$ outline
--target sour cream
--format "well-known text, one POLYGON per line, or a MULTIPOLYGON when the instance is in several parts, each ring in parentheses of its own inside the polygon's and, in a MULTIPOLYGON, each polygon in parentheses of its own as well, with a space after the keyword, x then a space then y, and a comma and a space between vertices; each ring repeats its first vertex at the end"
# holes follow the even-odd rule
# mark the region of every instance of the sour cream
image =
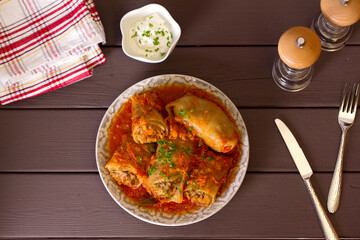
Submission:
POLYGON ((167 26, 167 22, 158 14, 155 13, 145 18, 145 20, 137 22, 130 30, 130 35, 132 40, 132 44, 131 44, 136 55, 147 58, 157 60, 162 58, 167 52, 171 46, 173 37, 171 32, 167 26))

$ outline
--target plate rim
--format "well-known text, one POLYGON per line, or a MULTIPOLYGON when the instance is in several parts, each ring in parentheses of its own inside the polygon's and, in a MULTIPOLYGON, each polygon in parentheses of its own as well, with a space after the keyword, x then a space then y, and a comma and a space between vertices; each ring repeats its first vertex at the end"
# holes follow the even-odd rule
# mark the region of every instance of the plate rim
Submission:
MULTIPOLYGON (((197 77, 181 74, 162 74, 149 77, 137 82, 126 89, 119 94, 108 107, 101 120, 97 131, 95 147, 95 155, 96 161, 97 171, 102 182, 104 186, 108 193, 117 204, 128 213, 134 217, 145 222, 156 225, 161 226, 184 226, 196 223, 204 220, 212 216, 218 212, 228 204, 236 194, 242 185, 246 175, 249 163, 250 153, 249 135, 246 127, 245 122, 240 112, 236 106, 228 96, 218 88, 210 83, 197 77), (176 77, 193 79, 215 90, 225 97, 225 99, 229 100, 229 104, 236 109, 243 124, 243 129, 244 133, 242 139, 244 139, 246 144, 247 152, 244 160, 240 156, 240 160, 239 168, 234 178, 234 182, 237 175, 243 169, 244 173, 240 179, 239 185, 231 196, 227 199, 226 203, 221 206, 217 209, 210 213, 191 221, 182 223, 167 223, 157 222, 153 221, 141 216, 137 215, 129 210, 118 201, 105 182, 100 167, 100 162, 98 158, 99 134, 104 121, 109 113, 110 109, 115 106, 118 101, 122 96, 133 88, 144 84, 144 82, 148 81, 155 78, 160 78, 162 77, 169 77, 170 79, 176 77), (246 161, 243 164, 241 161, 242 160, 246 161), (244 164, 242 168, 240 166, 244 164)), ((120 109, 115 109, 114 114, 119 110, 120 109)), ((228 188, 232 185, 233 181, 228 188)), ((145 91, 150 89, 144 89, 145 91)), ((210 93, 214 95, 216 94, 210 93)), ((224 102, 225 108, 226 106, 224 102)))

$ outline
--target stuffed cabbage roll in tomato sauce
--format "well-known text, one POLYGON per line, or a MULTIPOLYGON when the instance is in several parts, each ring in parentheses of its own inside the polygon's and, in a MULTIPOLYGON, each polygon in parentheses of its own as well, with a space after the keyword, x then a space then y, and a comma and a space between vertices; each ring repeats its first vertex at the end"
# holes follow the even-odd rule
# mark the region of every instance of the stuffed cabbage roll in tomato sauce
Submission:
POLYGON ((156 93, 150 91, 137 94, 131 97, 132 105, 132 134, 133 138, 136 143, 150 143, 155 142, 167 136, 168 130, 167 126, 161 113, 161 104, 158 99, 156 93))
POLYGON ((214 203, 216 199, 218 191, 222 185, 226 181, 226 177, 228 172, 232 165, 232 157, 224 155, 217 154, 212 152, 213 153, 207 155, 203 154, 201 155, 201 159, 190 168, 189 173, 189 177, 186 181, 186 186, 184 191, 184 195, 192 202, 199 206, 207 206, 214 203))
POLYGON ((181 122, 187 126, 190 129, 210 147, 216 151, 225 153, 231 151, 238 143, 239 139, 236 127, 220 107, 213 102, 209 100, 198 97, 188 92, 186 95, 166 105, 166 109, 170 116, 174 116, 176 120, 181 122))
POLYGON ((185 180, 191 157, 194 151, 193 143, 189 141, 177 140, 159 140, 155 158, 153 158, 148 171, 149 178, 147 180, 144 185, 149 192, 151 194, 162 202, 172 202, 181 203, 183 200, 183 189, 185 180))
POLYGON ((138 144, 134 142, 132 138, 124 134, 122 138, 122 143, 105 166, 105 167, 116 182, 120 185, 122 184, 135 189, 139 188, 144 181, 147 177, 147 168, 152 156, 155 151, 154 144, 138 144))

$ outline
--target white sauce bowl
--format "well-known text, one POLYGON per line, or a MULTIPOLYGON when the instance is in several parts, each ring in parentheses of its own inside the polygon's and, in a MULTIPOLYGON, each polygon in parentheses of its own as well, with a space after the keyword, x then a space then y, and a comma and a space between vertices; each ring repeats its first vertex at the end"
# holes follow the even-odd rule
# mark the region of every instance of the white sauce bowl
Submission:
POLYGON ((122 48, 124 53, 128 56, 132 58, 143 62, 152 63, 158 63, 164 61, 170 54, 175 47, 181 35, 181 29, 177 22, 173 19, 169 12, 162 6, 158 4, 150 4, 143 7, 133 10, 129 12, 123 16, 120 22, 120 28, 122 35, 122 48), (130 34, 130 29, 135 26, 136 23, 155 13, 159 14, 167 23, 169 28, 172 33, 173 37, 172 42, 169 49, 164 56, 160 59, 155 60, 138 56, 136 54, 134 50, 131 45, 132 40, 130 34))

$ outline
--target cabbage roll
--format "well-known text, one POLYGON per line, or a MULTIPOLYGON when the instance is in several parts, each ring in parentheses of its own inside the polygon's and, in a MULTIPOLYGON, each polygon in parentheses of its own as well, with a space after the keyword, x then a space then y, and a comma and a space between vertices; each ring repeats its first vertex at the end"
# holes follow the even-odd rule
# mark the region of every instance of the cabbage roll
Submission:
POLYGON ((150 161, 152 156, 155 151, 154 144, 142 144, 142 145, 135 143, 131 137, 127 137, 124 135, 122 143, 105 166, 114 180, 120 185, 122 184, 130 187, 135 189, 139 188, 144 181, 147 177, 147 167, 150 161))
POLYGON ((236 126, 234 124, 228 117, 221 108, 211 101, 198 97, 188 92, 186 95, 166 105, 166 109, 170 116, 175 117, 175 119, 183 123, 189 128, 211 148, 216 151, 225 153, 231 151, 237 144, 239 140, 236 126))
POLYGON ((144 185, 146 188, 154 197, 163 202, 172 202, 181 203, 183 200, 183 192, 184 182, 187 174, 186 172, 189 166, 190 158, 194 151, 194 148, 192 143, 188 141, 176 140, 159 140, 156 154, 148 170, 149 177, 144 185))
POLYGON ((198 206, 207 206, 214 203, 220 188, 225 181, 227 176, 228 172, 232 165, 232 157, 213 153, 213 154, 207 156, 203 154, 201 156, 202 160, 199 161, 196 165, 191 168, 190 173, 190 177, 187 179, 184 194, 190 201, 194 203, 198 206))
POLYGON ((136 143, 150 143, 155 142, 165 137, 168 133, 168 129, 163 117, 161 113, 161 105, 158 100, 156 93, 152 92, 143 92, 145 93, 137 94, 131 97, 132 105, 132 134, 133 138, 136 143))

